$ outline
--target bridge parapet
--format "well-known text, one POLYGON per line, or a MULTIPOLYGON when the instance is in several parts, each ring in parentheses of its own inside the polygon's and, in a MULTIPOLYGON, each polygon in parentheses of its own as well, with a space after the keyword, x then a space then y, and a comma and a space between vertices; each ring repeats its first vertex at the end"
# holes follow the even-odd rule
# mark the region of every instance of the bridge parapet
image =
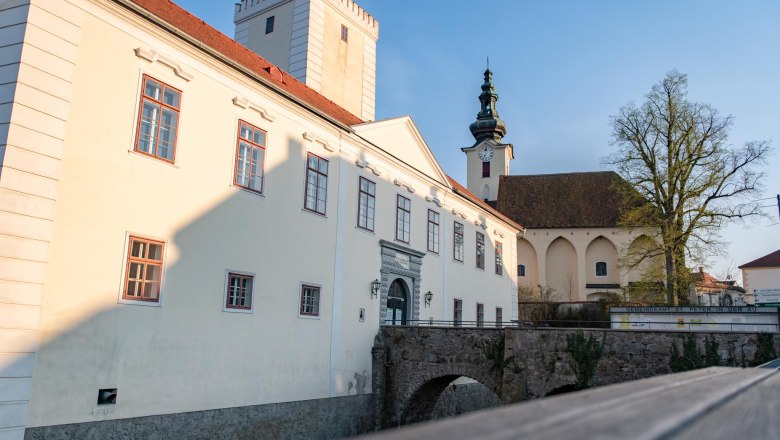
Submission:
POLYGON ((713 365, 748 366, 761 361, 762 357, 780 353, 780 335, 745 333, 686 333, 614 330, 457 328, 415 326, 411 327, 382 327, 376 338, 374 349, 373 383, 377 428, 407 424, 428 419, 442 391, 454 379, 463 376, 476 380, 492 390, 504 404, 572 390, 633 380, 689 369, 713 365))

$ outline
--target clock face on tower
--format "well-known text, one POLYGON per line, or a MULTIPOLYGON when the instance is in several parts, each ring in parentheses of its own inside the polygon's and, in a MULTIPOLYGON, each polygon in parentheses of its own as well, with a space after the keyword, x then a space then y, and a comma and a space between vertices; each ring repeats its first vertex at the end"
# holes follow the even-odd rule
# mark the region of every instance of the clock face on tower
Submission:
POLYGON ((487 145, 484 145, 484 146, 480 148, 478 152, 478 156, 483 162, 487 162, 491 160, 493 156, 494 152, 493 153, 493 148, 487 145))

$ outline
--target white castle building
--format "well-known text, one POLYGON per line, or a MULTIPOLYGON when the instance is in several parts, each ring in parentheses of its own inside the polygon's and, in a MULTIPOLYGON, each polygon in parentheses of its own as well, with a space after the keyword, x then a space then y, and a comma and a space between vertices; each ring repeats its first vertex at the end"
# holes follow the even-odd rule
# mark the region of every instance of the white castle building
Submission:
POLYGON ((0 3, 1 110, 0 123, 0 439, 77 438, 233 438, 283 433, 333 437, 359 432, 371 424, 371 345, 380 325, 434 320, 469 321, 471 325, 502 325, 517 316, 517 239, 522 227, 446 176, 409 117, 374 122, 375 54, 379 23, 350 0, 245 0, 236 6, 236 42, 166 0, 9 0, 0 3))

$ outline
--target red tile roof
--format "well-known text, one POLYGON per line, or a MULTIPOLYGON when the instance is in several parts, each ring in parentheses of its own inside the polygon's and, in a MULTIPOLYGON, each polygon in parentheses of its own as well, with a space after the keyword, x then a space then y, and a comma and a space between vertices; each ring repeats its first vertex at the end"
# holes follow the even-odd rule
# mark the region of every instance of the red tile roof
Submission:
POLYGON ((510 219, 510 218, 506 216, 492 207, 463 186, 450 176, 447 177, 455 193, 460 195, 478 205, 487 211, 496 216, 516 228, 521 230, 525 229, 524 227, 510 219))
POLYGON ((203 21, 169 0, 130 0, 135 4, 174 27, 178 30, 254 73, 268 80, 280 88, 335 120, 345 125, 351 125, 360 123, 364 121, 294 78, 288 73, 281 70, 281 75, 274 71, 277 67, 231 38, 223 34, 203 21))
POLYGON ((740 266, 739 265, 739 269, 748 268, 780 267, 780 250, 776 251, 757 259, 740 266))

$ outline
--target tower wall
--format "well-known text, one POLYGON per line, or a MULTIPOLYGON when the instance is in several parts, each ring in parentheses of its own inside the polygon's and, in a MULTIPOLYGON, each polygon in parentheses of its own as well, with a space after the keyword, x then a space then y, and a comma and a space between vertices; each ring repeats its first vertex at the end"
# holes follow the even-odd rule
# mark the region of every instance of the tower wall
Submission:
POLYGON ((236 26, 235 39, 286 71, 305 84, 365 120, 374 120, 375 112, 376 44, 378 37, 378 21, 351 0, 244 0, 236 5, 234 20, 236 26), (273 15, 275 19, 273 32, 266 33, 266 20, 273 15), (348 29, 345 42, 342 37, 342 25, 348 29))

